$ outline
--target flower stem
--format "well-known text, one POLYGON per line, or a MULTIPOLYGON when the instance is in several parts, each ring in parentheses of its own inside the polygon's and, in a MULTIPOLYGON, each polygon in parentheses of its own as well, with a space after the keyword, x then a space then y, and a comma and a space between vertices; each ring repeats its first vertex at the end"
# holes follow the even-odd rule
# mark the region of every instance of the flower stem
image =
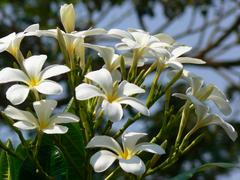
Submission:
POLYGON ((115 180, 116 179, 118 174, 119 174, 120 170, 120 167, 117 167, 116 169, 105 178, 105 180, 115 180))
POLYGON ((141 114, 140 113, 136 114, 133 118, 129 118, 127 122, 125 123, 123 127, 114 134, 113 138, 118 138, 128 127, 141 117, 141 114))
POLYGON ((0 148, 7 152, 8 154, 13 156, 14 157, 18 159, 22 160, 24 159, 17 154, 11 149, 6 146, 5 144, 0 141, 0 148))
POLYGON ((34 157, 37 158, 39 150, 41 146, 42 139, 43 133, 40 131, 37 132, 37 138, 36 136, 37 140, 34 153, 34 157))
POLYGON ((108 134, 111 129, 113 122, 112 122, 109 120, 108 120, 106 125, 102 133, 103 134, 108 134))
POLYGON ((181 119, 178 132, 175 144, 175 147, 179 147, 183 132, 186 125, 187 120, 189 115, 190 109, 190 103, 187 101, 184 106, 181 119))

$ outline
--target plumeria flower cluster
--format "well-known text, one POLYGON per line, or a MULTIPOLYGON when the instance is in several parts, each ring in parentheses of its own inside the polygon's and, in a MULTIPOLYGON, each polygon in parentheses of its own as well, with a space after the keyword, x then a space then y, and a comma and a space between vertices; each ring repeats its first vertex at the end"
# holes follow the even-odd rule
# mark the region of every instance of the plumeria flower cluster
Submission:
MULTIPOLYGON (((99 173, 107 170, 117 160, 121 169, 127 173, 142 177, 155 172, 171 160, 177 160, 181 154, 185 145, 177 142, 183 139, 184 143, 187 138, 200 128, 213 124, 221 126, 233 141, 237 139, 237 133, 232 125, 226 122, 217 114, 211 112, 207 102, 211 100, 224 115, 228 115, 232 112, 229 102, 223 93, 214 85, 210 84, 206 85, 201 78, 185 70, 183 64, 187 63, 194 64, 205 64, 201 59, 181 56, 191 50, 191 47, 179 43, 167 34, 160 34, 152 35, 145 31, 137 29, 130 29, 126 31, 118 29, 91 28, 81 31, 75 31, 76 14, 72 4, 63 4, 60 9, 60 18, 64 29, 57 28, 53 29, 40 29, 38 24, 34 24, 26 28, 23 32, 13 33, 0 39, 0 52, 6 51, 13 55, 18 64, 14 68, 7 67, 0 70, 0 84, 13 83, 6 91, 6 97, 12 105, 8 105, 2 113, 10 119, 10 123, 14 129, 18 128, 22 130, 35 130, 37 138, 29 143, 35 146, 35 152, 30 151, 34 155, 31 159, 35 160, 35 164, 42 175, 48 177, 38 161, 38 150, 42 134, 61 134, 70 133, 62 137, 53 136, 51 145, 58 146, 66 155, 68 160, 74 164, 74 170, 79 169, 71 157, 68 147, 63 147, 61 139, 67 137, 70 145, 77 133, 81 144, 74 144, 74 149, 82 151, 85 168, 89 167, 85 164, 91 164, 95 172, 99 173), (179 110, 181 117, 180 124, 175 144, 170 153, 164 150, 168 143, 167 139, 164 146, 159 145, 161 138, 162 128, 159 132, 150 142, 140 142, 141 138, 148 134, 140 132, 126 132, 127 128, 143 116, 150 117, 150 108, 162 95, 166 95, 169 89, 176 81, 171 81, 164 89, 158 80, 162 72, 171 68, 172 79, 181 77, 186 80, 190 85, 185 94, 178 93, 172 94, 186 101, 185 105, 179 110), (52 37, 57 40, 64 59, 65 64, 56 64, 43 67, 48 57, 45 55, 30 55, 25 58, 20 49, 21 40, 26 36, 52 37), (60 75, 66 76, 68 85, 71 92, 67 92, 71 97, 64 112, 55 111, 58 101, 49 99, 48 95, 59 95, 68 88, 62 88, 62 84, 49 79, 60 75), (85 37, 99 35, 118 38, 121 42, 112 47, 85 42, 85 37), (94 66, 86 59, 86 52, 89 48, 96 51, 103 62, 100 68, 92 70, 94 66), (130 118, 116 133, 113 129, 112 124, 122 120, 125 114, 125 109, 129 106, 134 109, 135 116, 130 118), (186 136, 182 138, 189 115, 189 111, 194 110, 197 120, 194 126, 186 136), (150 73, 156 71, 156 77, 153 81, 149 93, 144 83, 150 73), (145 163, 142 157, 142 150, 155 154, 145 163), (89 148, 106 148, 95 153, 89 158, 89 148), (159 160, 165 152, 168 157, 161 165, 159 160), (122 136, 122 147, 115 139, 122 136), (147 64, 151 65, 149 69, 142 67, 147 64), (14 107, 23 104, 27 108, 14 107), (141 95, 147 96, 146 103, 141 95), (104 127, 101 132, 99 124, 104 127), (180 76, 175 76, 180 73, 180 76), (70 123, 67 125, 61 124, 70 123)), ((22 137, 23 145, 28 145, 22 137)), ((10 154, 15 153, 9 149, 10 154)), ((3 148, 7 150, 8 146, 3 148)), ((21 132, 16 131, 19 135, 21 132)))
POLYGON ((200 128, 203 127, 214 124, 217 125, 221 126, 232 140, 235 141, 237 137, 237 133, 231 124, 228 123, 223 120, 220 116, 215 113, 211 113, 208 106, 207 102, 212 101, 216 106, 219 110, 221 112, 225 115, 229 115, 230 114, 232 110, 229 103, 228 99, 225 96, 215 85, 211 84, 205 85, 202 79, 198 76, 185 70, 184 70, 183 74, 183 78, 187 80, 190 83, 190 87, 186 90, 186 94, 176 93, 172 94, 175 96, 182 99, 186 100, 194 105, 196 114, 197 116, 197 121, 195 126, 192 131, 195 131, 200 128))

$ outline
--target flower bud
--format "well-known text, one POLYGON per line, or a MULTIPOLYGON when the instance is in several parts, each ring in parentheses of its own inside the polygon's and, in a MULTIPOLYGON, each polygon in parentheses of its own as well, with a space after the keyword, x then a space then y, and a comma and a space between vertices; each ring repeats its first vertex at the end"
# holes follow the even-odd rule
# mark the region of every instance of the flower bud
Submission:
POLYGON ((75 22, 76 18, 75 11, 73 5, 74 4, 65 4, 61 6, 60 11, 60 15, 61 21, 63 25, 66 32, 69 33, 74 31, 75 27, 75 22))

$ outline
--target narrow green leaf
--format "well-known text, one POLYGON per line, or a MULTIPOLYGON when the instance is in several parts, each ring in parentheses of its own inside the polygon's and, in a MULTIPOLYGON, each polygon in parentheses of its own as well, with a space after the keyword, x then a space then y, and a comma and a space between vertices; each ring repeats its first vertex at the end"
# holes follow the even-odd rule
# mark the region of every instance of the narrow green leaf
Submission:
POLYGON ((206 169, 215 168, 240 168, 240 166, 235 164, 229 163, 209 163, 205 164, 199 167, 189 171, 185 172, 182 173, 170 179, 173 180, 187 180, 193 177, 194 175, 194 174, 205 171, 206 169))
MULTIPOLYGON (((0 179, 3 180, 11 180, 12 178, 11 179, 10 166, 8 156, 6 152, 5 151, 1 151, 0 156, 0 179)), ((11 142, 9 140, 6 144, 7 147, 10 147, 11 146, 11 142)))

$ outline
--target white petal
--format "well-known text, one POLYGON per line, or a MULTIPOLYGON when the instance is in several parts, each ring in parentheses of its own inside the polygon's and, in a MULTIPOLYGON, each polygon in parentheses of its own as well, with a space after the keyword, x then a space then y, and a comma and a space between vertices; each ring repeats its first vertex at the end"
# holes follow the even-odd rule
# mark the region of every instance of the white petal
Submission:
POLYGON ((188 100, 192 102, 195 107, 195 111, 197 115, 198 119, 199 120, 204 118, 209 110, 208 106, 203 103, 196 98, 196 97, 188 95, 187 98, 188 96, 188 100))
POLYGON ((109 149, 117 153, 117 154, 121 154, 122 153, 122 149, 116 140, 111 137, 107 136, 97 136, 93 137, 87 145, 87 146, 85 147, 90 148, 100 147, 109 149))
POLYGON ((121 77, 122 79, 120 71, 116 69, 117 70, 112 70, 111 73, 112 78, 114 82, 117 81, 121 81, 121 77))
POLYGON ((187 100, 188 99, 187 95, 180 93, 173 93, 172 96, 174 96, 184 100, 187 100))
POLYGON ((56 125, 52 126, 42 130, 44 133, 49 134, 65 134, 68 130, 68 128, 64 126, 59 125, 56 125))
POLYGON ((191 77, 190 83, 191 83, 192 90, 192 94, 195 95, 195 93, 197 93, 202 87, 204 82, 201 78, 197 77, 191 77))
POLYGON ((116 155, 109 151, 105 150, 102 150, 98 152, 93 155, 90 160, 90 164, 91 164, 95 172, 102 172, 109 168, 117 158, 116 155))
POLYGON ((60 11, 60 15, 61 21, 63 25, 66 32, 70 32, 74 31, 75 27, 76 16, 75 11, 73 5, 74 4, 65 4, 61 6, 60 11))
POLYGON ((10 44, 12 40, 13 41, 16 37, 16 33, 14 32, 4 37, 0 38, 0 43, 1 41, 0 45, 2 43, 5 43, 10 44))
POLYGON ((156 37, 161 41, 169 44, 173 44, 175 41, 172 37, 168 35, 163 33, 161 33, 154 35, 156 37))
POLYGON ((224 115, 228 115, 231 114, 232 110, 232 109, 227 98, 226 97, 215 85, 211 94, 207 99, 212 100, 218 108, 224 115))
POLYGON ((180 46, 176 47, 175 49, 173 49, 172 53, 174 57, 178 57, 187 52, 191 50, 192 48, 188 46, 180 46))
POLYGON ((9 46, 9 44, 7 43, 1 43, 0 41, 0 53, 7 50, 9 46))
POLYGON ((183 68, 182 64, 176 61, 172 60, 170 62, 169 60, 166 64, 174 69, 179 70, 183 68))
POLYGON ((191 101, 189 102, 193 103, 194 107, 195 107, 195 111, 199 120, 203 119, 206 115, 209 110, 208 106, 203 103, 200 101, 195 97, 191 95, 187 95, 179 93, 174 93, 173 96, 186 100, 191 101))
POLYGON ((115 45, 116 49, 117 49, 121 51, 126 51, 131 49, 131 47, 130 47, 125 43, 118 43, 115 45))
POLYGON ((83 31, 82 31, 75 33, 75 36, 85 37, 95 35, 100 35, 108 33, 107 32, 105 29, 101 28, 92 28, 94 29, 90 29, 83 31))
MULTIPOLYGON (((41 36, 47 36, 55 38, 57 38, 57 29, 50 29, 48 30, 41 30, 37 31, 38 35, 41 36)), ((60 31, 64 34, 66 33, 64 31, 60 31)))
POLYGON ((7 108, 3 111, 5 115, 13 119, 27 122, 33 124, 34 126, 37 122, 36 118, 33 115, 33 114, 27 111, 20 110, 12 106, 7 106, 7 108))
POLYGON ((131 173, 138 176, 142 175, 145 171, 146 169, 145 165, 142 160, 138 157, 137 156, 133 156, 132 158, 127 160, 123 159, 119 159, 119 164, 122 169, 126 172, 131 173))
POLYGON ((84 83, 81 84, 75 88, 76 96, 77 99, 80 100, 85 100, 95 97, 100 96, 104 96, 103 92, 97 87, 96 86, 84 83))
POLYGON ((30 90, 28 86, 16 84, 16 85, 11 86, 7 91, 6 94, 6 98, 14 105, 18 105, 24 102, 27 97, 29 93, 29 89, 30 90))
POLYGON ((102 88, 103 88, 103 89, 106 94, 111 93, 112 93, 113 80, 112 79, 110 72, 104 68, 101 69, 96 71, 93 71, 85 75, 85 77, 91 80, 96 83, 102 88))
POLYGON ((112 36, 120 39, 125 38, 132 38, 131 34, 126 31, 125 31, 118 29, 112 29, 108 31, 108 34, 112 36))
POLYGON ((39 76, 40 74, 40 72, 47 58, 47 56, 45 55, 36 55, 32 56, 28 58, 23 61, 23 65, 26 71, 29 76, 35 78, 39 76))
POLYGON ((106 100, 104 100, 102 104, 102 107, 104 111, 104 114, 108 120, 112 120, 110 121, 115 122, 121 120, 123 115, 123 110, 121 104, 117 102, 113 102, 111 103, 106 100))
POLYGON ((136 153, 140 151, 146 151, 151 153, 158 154, 160 155, 165 154, 165 150, 160 146, 156 144, 150 143, 142 143, 138 144, 136 148, 134 150, 135 154, 136 153))
POLYGON ((140 46, 140 44, 137 44, 137 42, 131 39, 125 38, 123 38, 122 41, 124 43, 130 48, 133 49, 139 48, 140 46))
POLYGON ((12 125, 20 129, 25 130, 31 130, 36 128, 36 126, 30 123, 22 121, 19 121, 15 123, 12 125))
MULTIPOLYGON (((126 66, 131 66, 133 62, 133 61, 132 57, 127 55, 128 56, 124 56, 124 58, 126 66)), ((146 58, 140 58, 138 61, 138 62, 137 66, 140 67, 144 65, 146 61, 147 63, 148 59, 146 58)))
POLYGON ((47 121, 55 108, 56 108, 57 104, 57 101, 53 100, 42 100, 40 101, 35 101, 33 104, 33 106, 39 120, 47 121))
POLYGON ((63 65, 53 65, 46 67, 41 73, 41 78, 42 80, 55 76, 69 72, 70 70, 67 66, 63 65))
POLYGON ((129 132, 128 132, 126 134, 125 132, 122 136, 122 142, 124 149, 127 149, 133 151, 135 148, 137 142, 143 137, 147 135, 146 133, 129 132))
POLYGON ((211 99, 222 113, 225 115, 227 115, 231 114, 232 110, 230 105, 229 102, 230 101, 227 101, 217 96, 210 95, 208 99, 211 99))
POLYGON ((177 61, 181 63, 185 63, 198 64, 205 64, 206 62, 200 59, 188 57, 179 57, 175 59, 177 60, 175 61, 177 61))
POLYGON ((122 97, 117 100, 120 104, 126 104, 130 105, 130 106, 138 111, 144 115, 149 116, 150 116, 150 112, 147 107, 146 107, 144 103, 143 103, 137 99, 132 97, 122 97))
POLYGON ((33 32, 39 30, 39 24, 33 24, 29 26, 23 31, 26 32, 33 32))
POLYGON ((107 67, 111 66, 113 57, 114 55, 114 49, 110 47, 104 46, 95 45, 86 43, 82 44, 86 47, 91 48, 99 52, 100 57, 102 57, 103 58, 105 63, 107 67))
POLYGON ((50 80, 45 80, 43 81, 39 84, 40 85, 33 87, 37 89, 37 91, 43 94, 49 95, 58 94, 62 93, 63 89, 61 85, 60 84, 50 80))
POLYGON ((4 83, 13 82, 17 81, 26 83, 30 80, 29 79, 26 74, 22 71, 18 69, 10 68, 5 68, 0 71, 0 83, 4 83))
POLYGON ((217 115, 215 114, 211 114, 206 117, 206 118, 199 122, 199 123, 201 127, 213 124, 221 126, 225 131, 231 139, 233 141, 235 141, 238 135, 233 126, 230 124, 226 122, 221 118, 217 115))
POLYGON ((132 83, 130 83, 124 80, 124 81, 121 82, 119 86, 119 93, 122 95, 130 96, 135 94, 144 93, 145 93, 145 90, 136 85, 132 83))
MULTIPOLYGON (((131 32, 131 34, 134 38, 136 42, 140 44, 140 45, 147 46, 148 43, 151 37, 149 33, 142 31, 144 32, 134 31, 136 32, 131 32)), ((124 43, 123 39, 122 40, 124 43)))
POLYGON ((50 121, 51 121, 51 123, 59 124, 62 123, 72 123, 77 122, 79 121, 79 117, 78 117, 75 115, 74 114, 65 112, 66 113, 63 113, 53 116, 50 121))

